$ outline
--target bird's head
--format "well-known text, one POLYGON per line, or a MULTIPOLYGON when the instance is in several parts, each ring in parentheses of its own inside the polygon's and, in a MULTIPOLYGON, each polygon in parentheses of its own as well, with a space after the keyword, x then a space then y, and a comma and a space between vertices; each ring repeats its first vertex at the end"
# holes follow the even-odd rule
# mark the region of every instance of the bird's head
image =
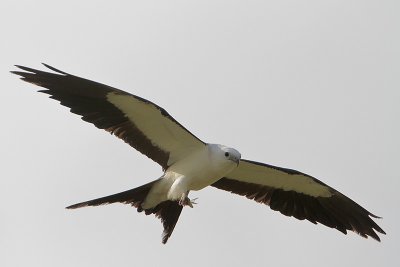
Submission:
POLYGON ((241 156, 240 152, 233 148, 225 147, 223 147, 222 150, 224 154, 225 159, 229 160, 236 164, 236 166, 238 166, 241 158, 241 156))
POLYGON ((219 162, 224 164, 222 165, 231 165, 233 169, 233 167, 237 167, 239 164, 241 157, 241 156, 240 152, 233 148, 228 147, 223 145, 215 144, 211 144, 211 149, 213 156, 219 162))

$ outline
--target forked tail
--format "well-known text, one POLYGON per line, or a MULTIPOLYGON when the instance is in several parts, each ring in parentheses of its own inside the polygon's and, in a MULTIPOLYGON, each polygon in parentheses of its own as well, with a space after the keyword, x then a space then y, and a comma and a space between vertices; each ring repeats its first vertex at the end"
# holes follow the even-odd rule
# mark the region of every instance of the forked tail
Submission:
POLYGON ((178 220, 182 210, 182 206, 176 201, 172 201, 168 200, 160 203, 156 206, 152 208, 147 209, 143 209, 141 206, 147 196, 153 185, 159 181, 159 179, 149 183, 136 188, 108 196, 79 203, 66 207, 68 209, 74 209, 89 206, 96 206, 114 203, 118 202, 130 205, 136 207, 138 212, 144 211, 146 215, 153 214, 158 218, 160 218, 163 225, 164 229, 162 236, 162 243, 165 244, 168 240, 172 233, 178 220))

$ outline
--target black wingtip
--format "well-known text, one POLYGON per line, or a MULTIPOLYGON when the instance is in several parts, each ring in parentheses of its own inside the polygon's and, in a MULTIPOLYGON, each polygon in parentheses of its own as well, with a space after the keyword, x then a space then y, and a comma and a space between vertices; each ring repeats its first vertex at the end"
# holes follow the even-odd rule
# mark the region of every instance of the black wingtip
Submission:
POLYGON ((374 228, 375 230, 382 234, 386 235, 386 233, 383 229, 379 227, 378 229, 374 228))
POLYGON ((378 216, 371 213, 369 213, 369 217, 370 216, 377 219, 383 219, 383 217, 378 216))
MULTIPOLYGON (((38 71, 37 70, 27 67, 20 65, 13 65, 16 67, 20 69, 30 73, 34 73, 38 71)), ((21 71, 11 71, 11 73, 17 74, 21 71)))
POLYGON ((45 63, 42 63, 42 65, 43 65, 49 69, 53 71, 61 74, 67 75, 69 74, 65 72, 55 68, 56 67, 53 67, 45 63))
POLYGON ((89 205, 85 202, 81 203, 79 203, 71 205, 66 207, 66 209, 75 209, 85 207, 86 207, 89 205))
MULTIPOLYGON (((35 69, 16 64, 14 66, 24 71, 35 74, 40 73, 45 73, 45 72, 35 69)), ((45 63, 42 63, 45 67, 55 72, 65 75, 69 75, 69 74, 56 68, 49 65, 45 63)), ((17 71, 9 71, 14 74, 20 75, 23 72, 17 71)))
POLYGON ((10 73, 17 75, 20 75, 18 73, 20 72, 18 71, 10 71, 10 73))

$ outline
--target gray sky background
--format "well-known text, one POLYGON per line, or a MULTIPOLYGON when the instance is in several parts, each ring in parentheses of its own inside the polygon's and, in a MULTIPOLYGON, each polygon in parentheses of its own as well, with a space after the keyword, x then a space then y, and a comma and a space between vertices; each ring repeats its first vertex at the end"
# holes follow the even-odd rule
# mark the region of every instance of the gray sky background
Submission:
POLYGON ((2 84, 0 110, 1 117, 0 240, 0 266, 208 266, 344 266, 398 266, 399 219, 400 97, 400 1, 218 1, 36 1, 14 1, 2 0, 0 12, 0 77, 2 84), (68 72, 123 89, 159 104, 203 141, 220 143, 237 148, 245 158, 300 170, 320 179, 385 219, 377 221, 387 233, 380 243, 350 233, 346 236, 335 230, 286 217, 264 206, 229 193, 211 188, 190 194, 200 199, 194 209, 185 208, 168 245, 161 245, 162 225, 154 217, 137 214, 134 208, 120 204, 69 211, 63 207, 82 201, 123 191, 143 184, 162 175, 159 166, 116 138, 84 122, 54 101, 36 92, 38 88, 24 83, 8 72, 17 64, 43 69, 39 62, 44 62, 68 72))

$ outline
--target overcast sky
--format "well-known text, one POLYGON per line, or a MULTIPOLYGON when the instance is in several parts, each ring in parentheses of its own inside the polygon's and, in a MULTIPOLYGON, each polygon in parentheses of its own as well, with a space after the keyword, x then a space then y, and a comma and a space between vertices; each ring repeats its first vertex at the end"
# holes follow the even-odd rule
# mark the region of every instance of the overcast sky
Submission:
POLYGON ((0 266, 191 266, 370 266, 399 266, 398 257, 400 232, 399 197, 400 121, 400 1, 318 1, 235 1, 231 0, 173 1, 2 1, 0 19, 1 138, 0 199, 0 266), (145 216, 129 206, 120 204, 75 210, 64 210, 70 204, 127 190, 158 178, 163 173, 158 165, 114 137, 81 120, 56 102, 35 91, 40 88, 22 82, 9 72, 17 64, 43 69, 41 61, 65 71, 128 91, 157 103, 203 141, 225 144, 238 149, 244 158, 299 170, 318 178, 350 197, 372 212, 385 218, 376 222, 387 232, 380 243, 351 233, 344 235, 336 230, 287 217, 247 199, 211 188, 191 193, 191 197, 199 197, 194 209, 185 208, 167 246, 161 244, 162 224, 152 216, 145 216))

